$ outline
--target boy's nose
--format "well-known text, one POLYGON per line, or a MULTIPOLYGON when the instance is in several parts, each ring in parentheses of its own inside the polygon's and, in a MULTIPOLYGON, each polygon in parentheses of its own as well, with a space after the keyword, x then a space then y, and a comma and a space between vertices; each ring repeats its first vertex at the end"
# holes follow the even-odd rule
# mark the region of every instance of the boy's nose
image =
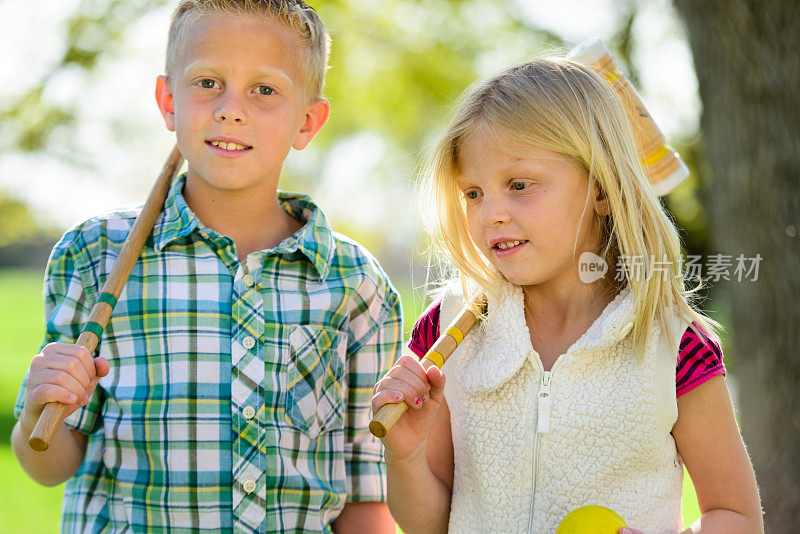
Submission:
POLYGON ((246 123, 246 115, 240 105, 232 99, 229 99, 221 103, 222 104, 215 110, 215 120, 219 122, 229 122, 241 124, 246 123))

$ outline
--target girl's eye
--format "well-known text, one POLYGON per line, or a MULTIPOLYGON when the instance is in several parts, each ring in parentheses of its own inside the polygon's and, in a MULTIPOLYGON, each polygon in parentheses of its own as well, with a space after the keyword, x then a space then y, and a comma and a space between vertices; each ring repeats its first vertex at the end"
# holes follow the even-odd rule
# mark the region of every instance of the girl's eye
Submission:
POLYGON ((271 87, 266 85, 259 85, 257 89, 259 94, 261 95, 268 96, 274 94, 275 90, 271 87))
POLYGON ((199 85, 203 88, 210 89, 214 88, 216 86, 216 82, 212 79, 203 79, 199 81, 199 85))
POLYGON ((511 183, 511 188, 516 191, 522 191, 528 188, 530 184, 527 182, 519 181, 515 181, 511 183))
POLYGON ((469 190, 464 193, 466 198, 469 200, 473 200, 477 199, 480 195, 480 191, 479 191, 475 189, 470 189, 472 190, 469 190))

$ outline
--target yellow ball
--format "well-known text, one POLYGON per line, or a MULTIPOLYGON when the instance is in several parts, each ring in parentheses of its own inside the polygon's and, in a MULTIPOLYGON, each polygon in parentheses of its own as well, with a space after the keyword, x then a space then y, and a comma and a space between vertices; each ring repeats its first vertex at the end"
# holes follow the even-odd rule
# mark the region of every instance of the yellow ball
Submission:
POLYGON ((591 505, 578 508, 567 514, 561 522, 556 530, 556 534, 616 534, 620 528, 628 526, 624 521, 617 513, 610 509, 600 506, 591 505))

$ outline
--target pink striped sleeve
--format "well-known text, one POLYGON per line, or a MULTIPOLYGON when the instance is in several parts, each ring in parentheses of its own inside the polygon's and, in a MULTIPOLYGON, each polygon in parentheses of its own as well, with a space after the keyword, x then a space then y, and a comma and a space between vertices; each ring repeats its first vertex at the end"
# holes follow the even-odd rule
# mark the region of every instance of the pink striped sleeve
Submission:
POLYGON ((436 299, 420 316, 417 320, 413 328, 408 348, 420 358, 424 356, 439 336, 439 319, 441 304, 441 299, 436 299))
POLYGON ((676 372, 676 393, 678 397, 697 387, 711 378, 719 375, 726 376, 726 371, 722 360, 723 356, 719 343, 708 335, 696 325, 692 324, 686 331, 681 339, 676 372))

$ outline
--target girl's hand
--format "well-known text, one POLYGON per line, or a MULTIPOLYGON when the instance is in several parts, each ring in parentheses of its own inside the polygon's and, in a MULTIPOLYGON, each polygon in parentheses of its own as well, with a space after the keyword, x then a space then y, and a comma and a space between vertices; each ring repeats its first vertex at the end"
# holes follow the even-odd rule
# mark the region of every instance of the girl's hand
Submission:
POLYGON ((59 402, 68 406, 65 412, 67 416, 86 404, 99 379, 108 374, 109 364, 107 360, 99 357, 94 361, 88 350, 82 346, 66 343, 51 343, 46 346, 33 359, 30 366, 26 390, 26 398, 23 411, 20 417, 20 423, 25 431, 31 432, 46 403, 59 402))
POLYGON ((404 459, 415 453, 421 454, 424 459, 427 436, 442 400, 445 378, 439 368, 433 365, 426 371, 417 358, 410 355, 404 355, 397 362, 375 386, 372 402, 373 413, 377 413, 383 405, 401 402, 406 402, 409 408, 381 441, 385 444, 387 458, 404 459))

